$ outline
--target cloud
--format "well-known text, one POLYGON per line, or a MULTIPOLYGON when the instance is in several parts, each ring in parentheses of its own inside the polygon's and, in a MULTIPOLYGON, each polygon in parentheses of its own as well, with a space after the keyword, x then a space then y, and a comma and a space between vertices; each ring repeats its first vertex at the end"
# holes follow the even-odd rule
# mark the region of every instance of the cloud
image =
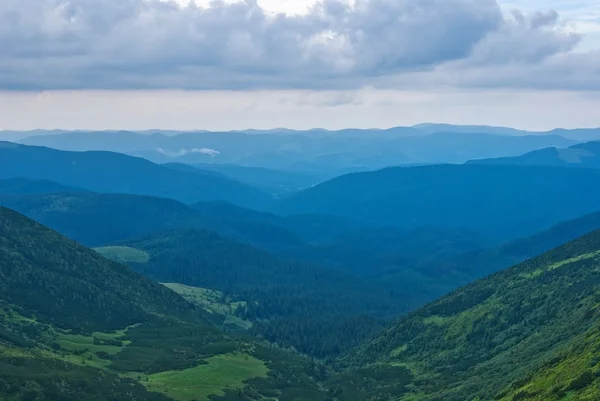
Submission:
MULTIPOLYGON (((547 74, 560 69, 573 76, 581 68, 568 57, 582 37, 565 29, 556 12, 504 13, 494 0, 323 0, 301 15, 271 14, 262 9, 255 0, 247 0, 231 3, 215 0, 205 7, 194 5, 183 6, 171 1, 143 0, 1 0, 0 5, 0 89, 19 90, 74 89, 349 89, 373 85, 387 86, 389 81, 402 82, 403 78, 424 73, 444 85, 469 85, 469 80, 459 79, 453 75, 457 71, 504 69, 503 80, 509 80, 510 71, 535 69, 540 66, 548 66, 547 74)), ((471 79, 474 85, 493 85, 502 82, 491 75, 483 83, 471 79)), ((600 79, 591 66, 589 72, 597 83, 600 79)))
POLYGON ((208 148, 201 148, 181 149, 173 151, 166 150, 162 148, 158 148, 157 151, 159 153, 169 157, 174 158, 185 156, 191 154, 202 154, 207 155, 213 157, 220 155, 220 151, 208 148))

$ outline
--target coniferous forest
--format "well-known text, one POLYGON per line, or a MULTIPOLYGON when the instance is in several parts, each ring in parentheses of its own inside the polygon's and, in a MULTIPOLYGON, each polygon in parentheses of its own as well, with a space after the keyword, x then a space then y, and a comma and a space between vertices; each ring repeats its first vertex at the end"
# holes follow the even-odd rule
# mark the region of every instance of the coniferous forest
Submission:
MULTIPOLYGON (((580 168, 539 162, 537 167, 529 158, 471 162, 467 166, 405 167, 344 175, 285 195, 270 180, 318 179, 310 174, 249 170, 268 181, 254 190, 268 200, 255 209, 224 198, 190 200, 166 191, 157 197, 152 179, 142 194, 139 185, 128 191, 118 185, 99 192, 93 169, 127 159, 132 156, 97 152, 75 154, 86 168, 75 173, 67 165, 71 152, 21 145, 2 147, 5 179, 0 181, 0 393, 3 400, 315 400, 332 401, 387 400, 594 400, 599 397, 600 351, 598 297, 600 278, 600 198, 596 193, 600 179, 594 167, 580 168)), ((241 179, 243 168, 193 172, 203 165, 183 164, 158 165, 134 175, 173 174, 191 182, 207 177, 231 180, 241 179)), ((250 183, 239 184, 241 198, 250 183)))

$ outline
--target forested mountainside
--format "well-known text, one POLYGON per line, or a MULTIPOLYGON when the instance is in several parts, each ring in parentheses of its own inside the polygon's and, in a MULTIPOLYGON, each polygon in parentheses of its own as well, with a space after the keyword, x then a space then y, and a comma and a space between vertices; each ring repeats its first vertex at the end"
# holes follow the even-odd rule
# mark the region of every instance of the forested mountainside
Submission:
POLYGON ((77 192, 24 196, 10 196, 0 197, 0 205, 16 210, 45 225, 49 226, 70 238, 89 246, 100 246, 168 229, 199 227, 209 227, 213 224, 211 220, 195 212, 188 207, 174 200, 133 195, 86 193, 77 192))
MULTIPOLYGON (((150 255, 138 269, 154 279, 221 291, 241 302, 251 301, 247 310, 238 309, 235 314, 255 323, 251 331, 278 343, 295 347, 305 353, 329 359, 377 332, 388 319, 420 306, 462 285, 538 254, 600 227, 597 214, 562 224, 546 232, 488 249, 474 234, 457 230, 416 230, 405 232, 383 227, 379 228, 344 218, 314 215, 282 217, 253 211, 222 203, 199 203, 189 207, 172 200, 130 195, 83 193, 61 194, 0 198, 0 204, 12 207, 78 241, 90 246, 125 245, 150 255)), ((108 255, 126 262, 129 249, 109 249, 108 255)))
POLYGON ((166 287, 142 277, 125 266, 112 262, 11 210, 0 207, 0 400, 36 400, 45 401, 116 400, 186 401, 191 400, 259 400, 273 398, 290 401, 297 399, 325 400, 330 398, 321 383, 327 376, 327 370, 321 365, 248 337, 227 335, 208 323, 194 306, 166 287))
POLYGON ((407 168, 390 168, 374 172, 351 174, 334 179, 277 202, 271 211, 286 214, 300 214, 307 213, 328 214, 391 225, 404 229, 421 227, 456 228, 478 232, 481 236, 503 241, 536 233, 559 222, 597 211, 600 207, 600 172, 595 170, 540 167, 463 165, 439 165, 407 168))
POLYGON ((600 230, 587 235, 549 252, 485 279, 473 283, 404 317, 374 340, 346 358, 347 365, 375 371, 394 369, 402 370, 402 386, 395 389, 394 398, 402 400, 448 400, 452 401, 475 400, 595 400, 599 398, 600 356, 600 319, 598 286, 600 282, 600 230))
POLYGON ((566 149, 556 148, 547 148, 527 153, 521 156, 489 159, 483 159, 470 161, 469 164, 494 165, 509 165, 532 166, 552 166, 600 169, 600 142, 595 141, 575 145, 566 149))
POLYGON ((138 194, 170 198, 189 203, 204 200, 222 200, 243 206, 261 208, 267 206, 271 200, 270 196, 257 189, 212 172, 203 173, 198 169, 196 173, 182 172, 168 167, 155 164, 147 160, 118 153, 104 152, 70 152, 41 147, 26 146, 7 142, 0 142, 0 179, 15 178, 23 178, 51 180, 63 185, 76 187, 98 192, 138 194))
POLYGON ((248 245, 220 236, 214 232, 191 230, 178 230, 120 244, 131 250, 144 252, 148 258, 130 260, 129 264, 136 270, 148 277, 162 282, 183 284, 195 287, 215 289, 237 301, 244 302, 245 306, 237 310, 237 316, 254 322, 253 332, 281 345, 292 346, 303 353, 320 358, 331 358, 375 334, 382 327, 385 320, 408 310, 407 297, 401 290, 395 290, 393 285, 378 284, 322 266, 283 259, 248 245))
POLYGON ((102 246, 170 229, 198 228, 217 231, 223 235, 274 250, 301 247, 305 244, 299 236, 285 228, 281 218, 237 207, 227 204, 204 202, 189 206, 173 200, 153 197, 122 194, 104 194, 88 192, 69 192, 22 196, 10 195, 0 196, 0 205, 16 210, 88 246, 102 246))
POLYGON ((475 279, 483 277, 514 265, 541 254, 600 228, 600 211, 579 218, 559 223, 549 229, 530 236, 513 240, 499 246, 468 252, 442 260, 437 260, 430 262, 425 259, 424 263, 412 267, 427 276, 438 277, 441 281, 441 277, 447 275, 451 283, 460 283, 464 285, 475 279), (462 282, 458 277, 464 275, 462 282))
MULTIPOLYGON (((7 400, 37 399, 42 400, 116 399, 189 400, 192 394, 200 399, 229 400, 256 400, 272 397, 282 400, 461 400, 469 399, 528 400, 595 400, 598 396, 597 376, 600 347, 600 314, 598 310, 600 275, 600 231, 594 232, 543 255, 461 289, 406 316, 370 342, 344 356, 338 363, 339 372, 332 375, 325 367, 247 337, 223 333, 206 322, 195 307, 166 288, 141 277, 124 266, 108 260, 11 210, 0 209, 0 311, 0 394, 7 400), (208 377, 220 377, 209 386, 204 385, 208 377)), ((173 256, 168 249, 185 249, 192 236, 174 236, 142 240, 137 246, 158 260, 173 256)), ((200 257, 199 266, 208 261, 200 257)), ((267 269, 265 275, 277 274, 267 269)))
POLYGON ((322 215, 280 216, 253 211, 222 202, 201 202, 187 206, 172 200, 132 195, 86 193, 62 193, 22 196, 0 196, 0 204, 14 209, 88 246, 113 245, 121 241, 171 229, 195 228, 214 231, 224 236, 245 242, 288 258, 298 259, 327 265, 356 274, 372 276, 379 273, 393 270, 393 266, 405 266, 424 261, 423 255, 430 261, 440 260, 487 246, 476 234, 462 230, 424 229, 406 231, 334 216, 322 215))
POLYGON ((42 318, 67 328, 88 331, 103 329, 113 330, 131 325, 148 318, 154 314, 169 314, 174 316, 193 313, 193 309, 187 302, 161 286, 135 273, 130 269, 101 257, 93 251, 64 238, 59 234, 9 209, 0 208, 0 225, 2 276, 0 283, 0 293, 3 300, 32 310, 42 318), (94 307, 102 305, 97 314, 87 313, 94 307))

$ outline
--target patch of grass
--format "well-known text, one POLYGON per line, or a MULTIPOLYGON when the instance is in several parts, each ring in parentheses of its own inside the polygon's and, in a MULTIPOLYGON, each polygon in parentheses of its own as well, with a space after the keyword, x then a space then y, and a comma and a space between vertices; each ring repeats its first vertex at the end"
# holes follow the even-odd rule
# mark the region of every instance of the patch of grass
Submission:
POLYGON ((111 246, 105 247, 95 248, 95 251, 107 258, 121 263, 137 263, 144 264, 150 262, 150 256, 147 252, 137 249, 129 247, 121 246, 111 246))
POLYGON ((142 382, 149 391, 162 393, 179 401, 209 401, 210 395, 221 396, 225 394, 225 390, 234 390, 243 387, 245 381, 255 378, 266 378, 269 370, 264 362, 246 354, 227 354, 213 357, 206 360, 207 364, 203 364, 183 371, 170 371, 146 376, 142 382))
POLYGON ((219 315, 224 317, 223 326, 234 326, 245 331, 252 327, 252 322, 240 318, 235 315, 238 308, 246 306, 245 302, 234 302, 224 296, 222 292, 214 290, 196 287, 187 286, 182 284, 174 283, 162 283, 167 287, 180 295, 185 299, 201 307, 210 313, 219 315))
POLYGON ((440 325, 440 326, 445 324, 448 320, 448 318, 440 316, 435 315, 431 316, 430 316, 423 319, 423 323, 427 324, 440 325))
POLYGON ((525 274, 521 274, 520 277, 528 279, 533 279, 538 277, 547 272, 550 272, 566 265, 571 264, 585 260, 594 258, 600 255, 600 250, 596 251, 587 253, 581 255, 558 262, 548 266, 543 269, 536 269, 535 271, 525 274))
POLYGON ((600 395, 600 388, 598 384, 600 373, 600 336, 598 332, 598 325, 589 332, 577 337, 551 362, 544 365, 527 381, 507 394, 501 401, 512 401, 517 394, 521 394, 522 399, 533 401, 558 400, 562 401, 575 400, 596 401, 600 395))
POLYGON ((73 352, 89 351, 94 353, 99 352, 104 352, 113 355, 119 353, 122 349, 124 345, 109 345, 104 343, 98 339, 92 336, 74 335, 59 335, 55 342, 60 345, 62 349, 73 352))
POLYGON ((408 349, 408 345, 405 344, 393 350, 390 354, 391 357, 396 357, 400 355, 406 351, 408 349))

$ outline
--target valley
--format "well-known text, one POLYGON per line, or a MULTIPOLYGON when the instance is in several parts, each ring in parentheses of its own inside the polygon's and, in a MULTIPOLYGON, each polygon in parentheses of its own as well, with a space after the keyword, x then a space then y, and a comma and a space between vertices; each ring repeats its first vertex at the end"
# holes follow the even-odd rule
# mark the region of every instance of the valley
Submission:
MULTIPOLYGON (((162 164, 106 149, 54 149, 3 142, 0 148, 0 396, 3 401, 39 400, 276 401, 332 401, 595 400, 598 396, 598 293, 600 257, 600 176, 590 155, 575 167, 532 156, 470 161, 463 164, 416 165, 369 171, 374 166, 325 170, 270 166, 173 162, 162 164)), ((595 143, 586 143, 556 151, 563 155, 584 147, 592 155, 595 143)))
POLYGON ((591 0, 0 0, 0 401, 600 401, 600 2, 591 0))

